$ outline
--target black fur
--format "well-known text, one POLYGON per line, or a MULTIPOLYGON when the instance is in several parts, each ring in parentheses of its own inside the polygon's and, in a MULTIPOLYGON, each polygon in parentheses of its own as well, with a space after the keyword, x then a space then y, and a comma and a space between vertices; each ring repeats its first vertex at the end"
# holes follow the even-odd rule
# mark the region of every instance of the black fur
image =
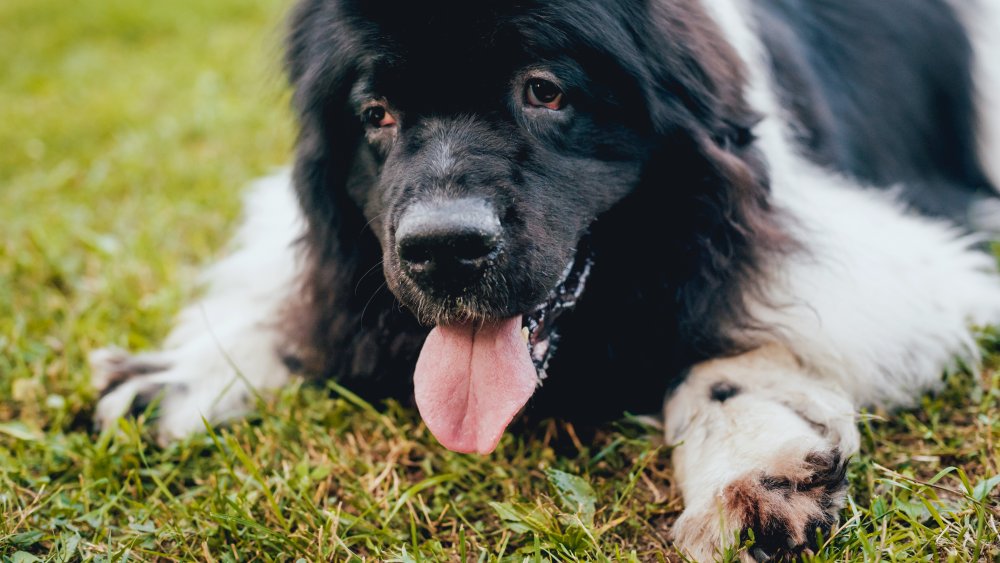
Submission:
MULTIPOLYGON (((743 101, 744 68, 696 0, 565 0, 520 2, 437 0, 422 2, 302 0, 292 18, 287 60, 301 126, 294 178, 309 225, 303 243, 310 265, 301 304, 289 315, 309 370, 340 378, 366 397, 408 396, 414 364, 429 323, 458 318, 493 318, 525 313, 544 299, 584 236, 594 253, 594 268, 580 303, 558 321, 561 343, 530 410, 550 414, 598 418, 659 409, 670 378, 700 359, 738 352, 750 343, 736 336, 755 323, 746 311, 747 296, 760 296, 761 273, 776 254, 798 251, 769 200, 767 167, 751 133, 758 118, 743 101), (462 302, 430 299, 408 283, 395 255, 394 224, 408 204, 445 194, 484 197, 502 211, 506 242, 504 258, 462 302), (570 106, 557 118, 534 119, 519 106, 517 82, 530 69, 543 69, 558 77, 570 106), (404 123, 395 141, 374 139, 359 119, 362 103, 371 98, 387 99, 404 123), (454 165, 443 172, 436 161, 443 145, 451 146, 454 165)), ((957 40, 913 70, 891 70, 893 57, 905 65, 918 56, 901 49, 884 54, 885 67, 856 61, 866 49, 840 45, 839 18, 862 12, 892 32, 912 31, 918 41, 928 42, 932 27, 952 35, 950 15, 938 5, 899 23, 883 21, 906 8, 904 0, 891 2, 894 11, 861 3, 784 1, 760 2, 772 49, 803 54, 775 57, 774 64, 807 130, 804 139, 817 159, 873 181, 907 180, 911 171, 928 171, 927 182, 970 186, 985 182, 970 154, 967 42, 957 40), (894 104, 919 80, 932 79, 909 105, 875 116, 886 102, 872 78, 882 70, 906 92, 885 94, 894 104), (917 133, 900 141, 900 121, 917 133), (946 81, 958 83, 957 95, 943 87, 946 81), (932 104, 942 113, 919 115, 932 104), (925 29, 910 19, 931 18, 925 29)))
POLYGON ((794 110, 802 127, 802 141, 816 160, 876 186, 905 185, 904 196, 919 211, 951 218, 961 225, 968 221, 967 212, 974 200, 996 196, 977 159, 971 47, 964 29, 946 0, 767 0, 755 3, 762 25, 762 36, 772 54, 773 67, 788 106, 794 110))

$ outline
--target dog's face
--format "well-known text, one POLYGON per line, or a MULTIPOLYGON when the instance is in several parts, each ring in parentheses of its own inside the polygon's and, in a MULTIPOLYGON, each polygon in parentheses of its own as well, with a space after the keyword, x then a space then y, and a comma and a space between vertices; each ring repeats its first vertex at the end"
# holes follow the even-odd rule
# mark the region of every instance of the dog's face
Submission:
MULTIPOLYGON (((721 69, 725 59, 702 44, 703 53, 670 52, 670 14, 652 14, 646 2, 581 0, 518 3, 493 1, 408 3, 306 0, 295 17, 289 59, 304 127, 299 152, 299 186, 314 233, 328 237, 334 213, 361 212, 360 230, 369 229, 378 239, 385 282, 401 304, 432 330, 420 354, 415 374, 416 400, 429 427, 446 446, 461 451, 491 451, 507 423, 531 396, 554 348, 559 313, 573 305, 583 292, 591 266, 587 237, 596 220, 650 180, 650 164, 672 144, 689 148, 704 142, 720 153, 735 120, 715 108, 726 92, 693 92, 712 88, 707 70, 697 68, 687 59, 708 53, 721 69)), ((672 40, 683 42, 692 31, 680 27, 672 40)), ((675 10, 691 10, 692 3, 677 0, 675 10)), ((690 195, 677 194, 678 210, 690 195)), ((694 172, 699 182, 711 172, 694 172)))
POLYGON ((538 10, 502 11, 464 7, 430 17, 425 11, 366 11, 362 36, 376 47, 364 56, 350 90, 349 105, 364 130, 348 186, 350 195, 380 240, 386 281, 401 303, 429 325, 493 321, 531 314, 553 299, 553 293, 573 269, 585 266, 580 244, 593 220, 635 188, 648 153, 648 114, 636 83, 625 73, 583 49, 569 54, 548 39, 568 32, 538 10))

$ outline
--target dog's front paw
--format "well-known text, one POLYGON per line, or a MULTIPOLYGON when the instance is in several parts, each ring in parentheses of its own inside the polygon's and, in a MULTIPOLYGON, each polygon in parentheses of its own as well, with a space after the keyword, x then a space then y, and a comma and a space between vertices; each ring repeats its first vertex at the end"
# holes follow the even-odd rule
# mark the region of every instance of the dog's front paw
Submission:
POLYGON ((204 421, 218 422, 244 414, 249 408, 251 394, 232 369, 213 361, 195 366, 182 355, 163 352, 140 355, 131 355, 121 349, 105 348, 90 354, 92 387, 101 395, 94 414, 95 425, 100 429, 111 427, 122 417, 140 415, 153 404, 158 405, 149 424, 157 441, 162 445, 204 429, 204 421))
POLYGON ((94 413, 95 426, 99 429, 104 429, 114 425, 117 420, 126 416, 137 416, 144 412, 152 402, 170 394, 182 393, 186 391, 184 384, 170 385, 159 376, 170 368, 169 360, 165 358, 155 358, 151 356, 134 356, 119 348, 110 347, 97 350, 90 354, 91 384, 100 397, 94 413))
POLYGON ((766 470, 749 473, 729 482, 714 495, 714 503, 688 507, 674 526, 674 541, 681 550, 698 561, 711 561, 721 558, 725 551, 751 541, 750 547, 739 554, 742 561, 763 561, 788 559, 814 547, 818 534, 828 538, 832 527, 836 523, 846 495, 846 470, 848 458, 837 449, 823 452, 812 452, 804 456, 776 457, 766 470))

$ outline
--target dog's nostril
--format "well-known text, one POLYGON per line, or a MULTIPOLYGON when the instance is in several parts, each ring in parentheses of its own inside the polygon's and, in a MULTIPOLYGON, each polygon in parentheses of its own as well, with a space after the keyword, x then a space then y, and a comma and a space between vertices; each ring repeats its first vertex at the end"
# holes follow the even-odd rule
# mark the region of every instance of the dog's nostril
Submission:
POLYGON ((456 260, 465 262, 485 259, 495 252, 498 246, 499 238, 495 233, 489 233, 477 232, 475 233, 465 233, 454 236, 451 242, 451 251, 456 260))
POLYGON ((408 237, 399 242, 399 255, 401 260, 406 263, 413 265, 423 265, 433 261, 433 256, 431 247, 420 240, 408 237))
POLYGON ((481 200, 465 199, 432 204, 417 204, 403 215, 396 232, 398 257, 407 272, 416 281, 429 289, 448 289, 471 282, 486 269, 499 250, 501 243, 501 229, 499 219, 486 202, 481 200))
POLYGON ((437 232, 429 236, 410 235, 399 242, 399 256, 408 276, 426 289, 441 291, 451 291, 461 289, 476 281, 489 265, 498 248, 498 238, 487 233, 469 232, 437 232))
POLYGON ((460 226, 447 226, 426 231, 407 234, 398 241, 400 259, 407 264, 420 266, 437 265, 445 266, 449 263, 469 264, 487 260, 495 253, 499 246, 499 236, 495 233, 470 230, 465 230, 460 226))

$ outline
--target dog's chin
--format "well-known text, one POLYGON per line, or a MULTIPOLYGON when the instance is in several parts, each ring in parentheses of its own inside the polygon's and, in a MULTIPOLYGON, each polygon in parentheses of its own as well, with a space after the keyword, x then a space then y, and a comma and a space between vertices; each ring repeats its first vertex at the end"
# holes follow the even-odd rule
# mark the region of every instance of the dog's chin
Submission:
POLYGON ((546 376, 546 370, 558 344, 558 319, 566 311, 573 308, 583 293, 593 263, 589 251, 581 246, 543 302, 527 311, 504 316, 465 311, 449 314, 431 330, 420 353, 414 373, 414 386, 417 405, 428 428, 446 448, 463 453, 489 453, 495 448, 507 425, 523 408, 546 376))

